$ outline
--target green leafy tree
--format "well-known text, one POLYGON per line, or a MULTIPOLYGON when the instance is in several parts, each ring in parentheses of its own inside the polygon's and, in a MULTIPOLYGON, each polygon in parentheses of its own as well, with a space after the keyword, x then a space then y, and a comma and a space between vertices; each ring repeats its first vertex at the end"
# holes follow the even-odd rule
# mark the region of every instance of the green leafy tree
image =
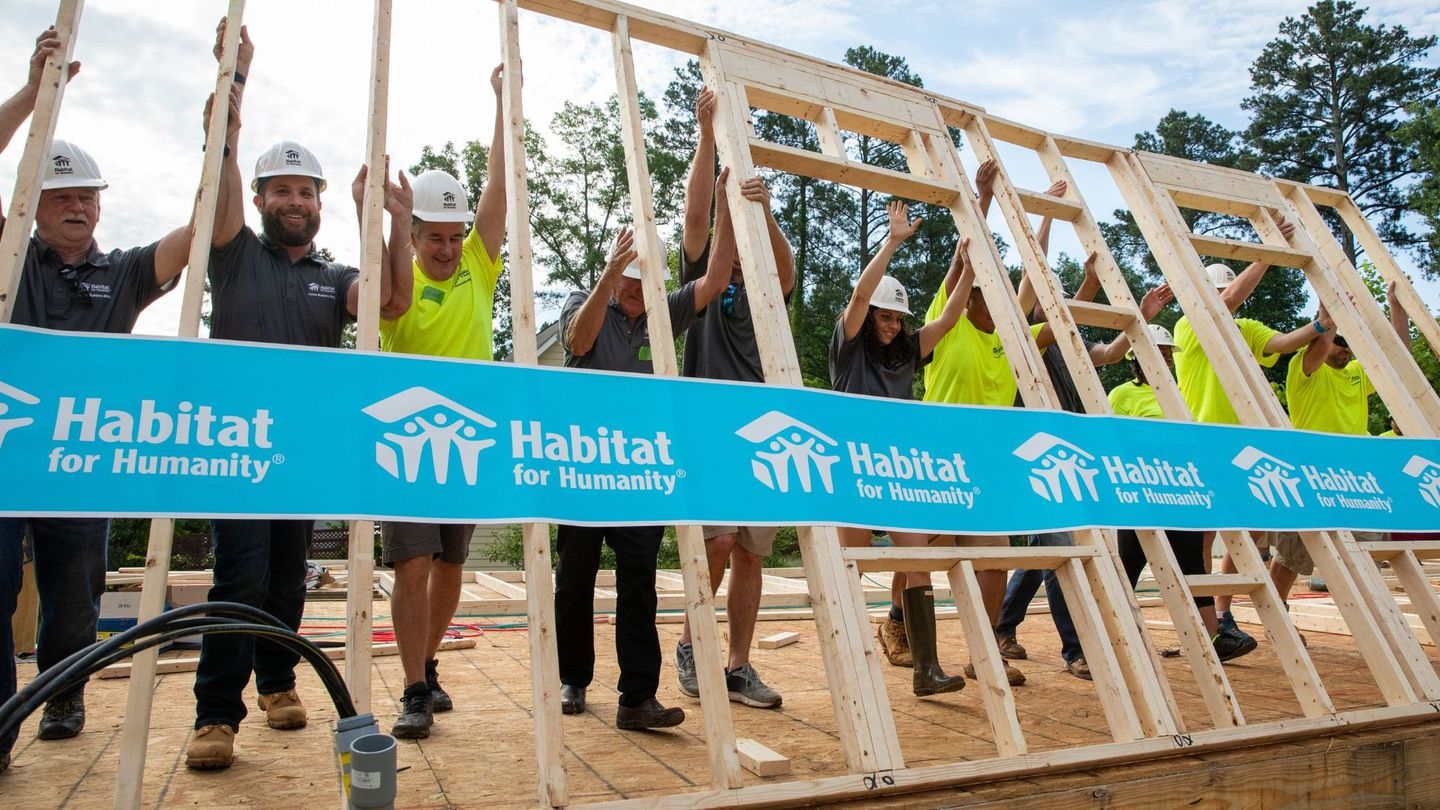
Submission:
POLYGON ((1397 132, 1398 137, 1412 147, 1412 170, 1420 179, 1409 191, 1408 206, 1420 218, 1423 229, 1416 252, 1418 263, 1423 273, 1432 278, 1440 277, 1440 105, 1433 101, 1412 107, 1413 118, 1397 132))
MULTIPOLYGON (((1427 65, 1436 36, 1412 37, 1403 26, 1367 25, 1366 9, 1346 0, 1320 0, 1299 17, 1288 17, 1280 24, 1278 37, 1267 44, 1251 67, 1252 94, 1241 103, 1253 116, 1246 135, 1264 170, 1286 178, 1330 186, 1348 192, 1366 216, 1374 220, 1383 239, 1394 246, 1413 248, 1420 243, 1402 221, 1408 205, 1405 182, 1413 172, 1415 145, 1396 135, 1411 107, 1440 93, 1440 68, 1427 65)), ((1353 235, 1338 219, 1331 222, 1351 263, 1355 263, 1358 249, 1353 235)))

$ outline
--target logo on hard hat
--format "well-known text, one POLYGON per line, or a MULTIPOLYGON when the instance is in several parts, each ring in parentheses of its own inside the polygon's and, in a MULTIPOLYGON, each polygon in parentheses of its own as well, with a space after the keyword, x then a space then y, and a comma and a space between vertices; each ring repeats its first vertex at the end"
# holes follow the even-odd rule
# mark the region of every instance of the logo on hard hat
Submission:
POLYGON ((830 469, 840 458, 825 452, 838 446, 838 442, 817 429, 781 412, 772 410, 737 430, 736 435, 760 447, 751 461, 752 473, 759 482, 768 488, 783 493, 789 492, 791 487, 791 471, 795 474, 794 480, 805 494, 812 492, 812 470, 827 494, 835 492, 830 469))
POLYGON ((73 170, 71 166, 71 161, 66 155, 55 155, 53 158, 54 174, 73 174, 73 170))
POLYGON ((286 165, 300 165, 301 154, 296 150, 292 149, 287 149, 285 152, 286 165))
POLYGON ((456 195, 452 192, 446 191, 442 195, 443 204, 445 208, 456 208, 456 195))
POLYGON ((1035 465, 1030 471, 1030 485, 1035 493, 1046 500, 1056 503, 1064 502, 1068 493, 1070 499, 1077 502, 1085 500, 1099 501, 1099 495, 1094 481, 1100 472, 1089 465, 1096 458, 1085 450, 1065 440, 1045 432, 1035 434, 1012 453, 1016 456, 1035 465))
POLYGON ((422 458, 427 452, 430 457, 430 470, 436 483, 443 485, 448 482, 451 459, 458 457, 465 483, 473 487, 477 482, 479 452, 496 444, 494 440, 480 437, 479 430, 496 427, 494 421, 427 388, 417 386, 405 390, 362 409, 364 413, 398 430, 382 433, 383 438, 375 443, 375 462, 392 477, 412 484, 418 481, 422 458))

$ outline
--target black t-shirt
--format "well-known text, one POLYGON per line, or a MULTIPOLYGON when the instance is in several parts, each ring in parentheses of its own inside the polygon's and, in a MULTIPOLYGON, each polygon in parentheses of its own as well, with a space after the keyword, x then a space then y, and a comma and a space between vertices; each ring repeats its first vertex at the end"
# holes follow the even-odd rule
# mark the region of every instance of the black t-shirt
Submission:
MULTIPOLYGON (((582 356, 571 355, 569 343, 569 326, 591 293, 583 291, 573 291, 567 300, 561 312, 560 326, 566 366, 601 370, 651 374, 653 370, 647 315, 643 314, 632 322, 613 299, 607 302, 604 319, 590 351, 582 356)), ((677 333, 689 327, 695 319, 695 283, 689 283, 666 296, 673 331, 677 333)))
POLYGON ((313 245, 309 254, 292 263, 283 248, 264 235, 257 235, 246 225, 227 246, 212 250, 209 271, 213 301, 211 337, 224 339, 339 348, 344 327, 352 318, 345 303, 350 286, 358 281, 358 269, 323 259, 313 245))
MULTIPOLYGON (((1085 412, 1076 387, 1065 364, 1063 356, 1057 344, 1053 343, 1042 352, 1042 359, 1056 392, 1060 408, 1068 412, 1081 413, 1085 412)), ((1087 352, 1096 344, 1082 338, 1087 352)), ((1017 392, 1015 407, 1023 407, 1023 400, 1017 392)))
POLYGON ((895 368, 885 367, 871 360, 864 346, 864 328, 851 340, 845 340, 843 317, 836 322, 829 349, 829 365, 833 391, 899 399, 913 399, 913 380, 915 373, 933 358, 933 354, 921 357, 918 333, 910 333, 909 338, 912 350, 912 356, 895 368))
POLYGON ((32 236, 23 266, 18 293, 12 315, 12 323, 51 329, 82 332, 129 333, 143 309, 175 286, 174 278, 163 289, 155 281, 155 256, 158 242, 145 246, 101 253, 93 241, 87 257, 62 275, 65 266, 56 252, 37 236, 32 236))

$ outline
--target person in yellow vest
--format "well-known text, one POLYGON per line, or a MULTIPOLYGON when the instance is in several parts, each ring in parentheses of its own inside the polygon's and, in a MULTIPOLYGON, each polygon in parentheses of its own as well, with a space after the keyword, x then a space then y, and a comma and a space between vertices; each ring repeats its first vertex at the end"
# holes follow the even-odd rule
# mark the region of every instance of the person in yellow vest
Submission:
MULTIPOLYGON (((1182 316, 1176 324, 1174 332, 1177 379, 1182 395, 1196 421, 1217 424, 1240 424, 1239 419, 1226 394, 1187 317, 1182 316)), ((1281 355, 1294 352, 1321 335, 1325 327, 1317 319, 1287 333, 1281 333, 1256 319, 1234 318, 1235 325, 1254 358, 1263 367, 1272 367, 1281 355)), ((1237 276, 1228 266, 1217 262, 1204 268, 1222 302, 1232 316, 1262 281, 1270 266, 1264 262, 1254 262, 1237 276)), ((1255 639, 1239 629, 1230 611, 1231 595, 1218 595, 1215 600, 1220 619, 1220 632, 1241 640, 1247 648, 1241 655, 1254 649, 1255 639)), ((1287 241, 1296 227, 1282 218, 1278 227, 1287 241)), ((1228 551, 1222 561, 1222 573, 1237 573, 1228 551)), ((1213 531, 1205 534, 1206 562, 1210 560, 1209 550, 1214 538, 1213 531)))
MULTIPOLYGON (((1287 375, 1286 395, 1292 424, 1296 429, 1350 435, 1368 435, 1369 396, 1376 392, 1372 382, 1344 339, 1330 325, 1330 319, 1322 306, 1320 321, 1328 329, 1292 358, 1287 375)), ((1282 600, 1286 600, 1297 576, 1310 576, 1314 570, 1314 563, 1297 532, 1280 532, 1276 541, 1276 555, 1271 558, 1269 569, 1272 581, 1282 600)), ((1395 297, 1395 286, 1391 283, 1388 294, 1392 326, 1405 344, 1410 345, 1409 317, 1395 297)), ((1356 531, 1355 536, 1362 541, 1382 540, 1382 533, 1356 531)))
MULTIPOLYGON (((496 66, 489 79, 495 98, 495 121, 485 183, 472 214, 465 189, 458 179, 438 169, 421 173, 411 182, 414 198, 411 234, 412 261, 410 306, 401 313, 381 313, 381 351, 489 361, 493 356, 493 304, 496 285, 501 272, 500 251, 505 235, 507 200, 501 105, 502 68, 496 66)), ((475 527, 471 524, 407 523, 388 521, 382 525, 383 562, 394 567, 395 581, 392 597, 392 619, 405 679, 401 712, 391 732, 396 738, 421 739, 429 737, 434 713, 452 710, 453 700, 439 684, 436 654, 458 605, 463 567, 475 527)))

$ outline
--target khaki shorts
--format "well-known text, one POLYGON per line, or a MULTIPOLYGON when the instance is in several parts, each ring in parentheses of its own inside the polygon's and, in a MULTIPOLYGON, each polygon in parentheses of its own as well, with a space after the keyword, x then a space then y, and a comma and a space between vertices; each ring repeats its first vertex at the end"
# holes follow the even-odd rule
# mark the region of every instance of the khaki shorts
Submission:
MULTIPOLYGON (((1278 564, 1300 576, 1310 576, 1314 571, 1314 563, 1298 532, 1276 532, 1273 544, 1276 554, 1275 559, 1278 564)), ((1365 531, 1354 531, 1353 534, 1358 542, 1376 542, 1384 540, 1386 533, 1365 531)))
POLYGON ((778 528, 771 526, 759 526, 707 525, 702 527, 704 539, 709 540, 722 535, 736 535, 735 544, 751 553, 761 557, 767 557, 772 551, 778 528))
POLYGON ((444 562, 459 565, 464 563, 468 557, 471 538, 475 530, 475 524, 404 523, 387 521, 382 524, 383 564, 392 565, 397 561, 427 555, 444 562))

